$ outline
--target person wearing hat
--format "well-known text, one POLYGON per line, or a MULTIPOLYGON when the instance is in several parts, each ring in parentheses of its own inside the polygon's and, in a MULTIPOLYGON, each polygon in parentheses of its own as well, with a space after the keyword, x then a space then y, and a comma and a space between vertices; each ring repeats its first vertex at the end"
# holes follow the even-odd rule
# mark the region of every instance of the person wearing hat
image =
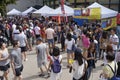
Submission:
POLYGON ((41 74, 39 74, 40 77, 45 75, 43 70, 42 67, 43 65, 45 68, 47 72, 47 65, 46 67, 47 62, 48 50, 48 48, 46 44, 44 43, 43 42, 41 37, 40 37, 38 38, 37 39, 37 43, 36 41, 37 45, 36 47, 37 61, 37 65, 39 69, 40 67, 41 74))

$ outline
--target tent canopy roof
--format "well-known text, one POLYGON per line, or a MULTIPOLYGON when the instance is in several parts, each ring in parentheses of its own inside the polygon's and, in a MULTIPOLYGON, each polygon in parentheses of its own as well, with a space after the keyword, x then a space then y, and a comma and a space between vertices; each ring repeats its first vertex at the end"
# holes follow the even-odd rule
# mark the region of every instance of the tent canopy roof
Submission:
POLYGON ((32 7, 30 7, 30 8, 26 10, 23 12, 22 11, 22 15, 27 15, 27 14, 37 10, 38 9, 36 9, 32 7))
POLYGON ((101 18, 103 19, 104 18, 108 18, 117 16, 118 12, 111 9, 105 7, 101 5, 96 2, 93 3, 93 4, 87 7, 88 8, 101 8, 101 18))
POLYGON ((6 14, 8 15, 21 15, 21 12, 15 9, 13 9, 6 14))
POLYGON ((32 13, 34 13, 44 15, 46 15, 52 11, 55 10, 51 8, 45 5, 46 6, 44 6, 38 10, 32 13))
MULTIPOLYGON (((64 5, 65 15, 68 16, 73 16, 74 14, 74 9, 68 6, 64 5)), ((64 15, 61 10, 61 6, 57 8, 53 11, 49 13, 51 14, 48 15, 52 16, 56 16, 61 15, 59 16, 64 16, 64 15)))

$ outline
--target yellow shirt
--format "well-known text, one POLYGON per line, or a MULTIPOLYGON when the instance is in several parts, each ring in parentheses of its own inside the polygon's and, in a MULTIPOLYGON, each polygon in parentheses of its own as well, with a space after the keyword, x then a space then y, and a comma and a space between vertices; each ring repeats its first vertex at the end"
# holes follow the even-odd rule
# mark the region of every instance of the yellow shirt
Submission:
MULTIPOLYGON (((103 67, 103 73, 107 75, 108 78, 112 78, 114 75, 114 74, 111 69, 108 65, 107 65, 103 67)), ((112 68, 115 72, 115 62, 113 61, 110 63, 108 63, 112 68)), ((116 63, 116 71, 118 67, 116 63)))

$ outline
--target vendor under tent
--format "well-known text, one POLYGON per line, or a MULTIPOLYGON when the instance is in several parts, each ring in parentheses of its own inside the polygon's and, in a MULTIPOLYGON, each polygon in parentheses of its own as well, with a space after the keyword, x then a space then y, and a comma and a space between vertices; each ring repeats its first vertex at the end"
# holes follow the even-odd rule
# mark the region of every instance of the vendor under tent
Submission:
POLYGON ((22 13, 23 17, 24 16, 37 10, 38 9, 36 9, 32 7, 30 7, 30 8, 26 10, 23 12, 22 13))
MULTIPOLYGON (((81 19, 81 20, 88 19, 89 23, 91 21, 100 21, 101 23, 102 28, 105 30, 107 30, 111 28, 116 27, 117 23, 117 21, 116 17, 118 13, 118 12, 111 9, 105 7, 101 5, 96 2, 86 8, 85 9, 81 9, 79 8, 74 10, 74 14, 77 14, 73 17, 76 19, 81 19)), ((76 21, 79 22, 78 20, 76 21)))
POLYGON ((74 14, 74 9, 68 6, 64 5, 64 9, 65 13, 64 15, 61 10, 61 6, 56 9, 48 14, 50 16, 73 16, 74 14))
POLYGON ((21 12, 15 9, 13 9, 7 13, 8 16, 17 15, 21 15, 21 12))
POLYGON ((54 10, 54 9, 51 8, 45 5, 46 6, 44 6, 38 10, 32 13, 37 14, 39 14, 43 16, 47 16, 50 12, 54 10))
POLYGON ((111 9, 105 7, 101 5, 96 2, 91 5, 86 8, 101 8, 101 19, 107 18, 116 17, 118 13, 118 12, 111 9))

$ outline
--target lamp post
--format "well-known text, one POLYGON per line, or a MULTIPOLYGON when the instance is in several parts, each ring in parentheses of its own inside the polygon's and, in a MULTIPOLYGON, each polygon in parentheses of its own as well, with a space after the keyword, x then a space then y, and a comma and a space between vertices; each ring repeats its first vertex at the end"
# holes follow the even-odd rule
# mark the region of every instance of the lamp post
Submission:
POLYGON ((83 0, 86 2, 84 2, 85 4, 85 9, 87 5, 87 0, 83 0))
POLYGON ((109 0, 109 9, 111 6, 111 0, 109 0))
POLYGON ((53 7, 55 10, 56 1, 57 0, 53 0, 53 7))
POLYGON ((77 4, 77 0, 74 0, 74 7, 76 8, 77 7, 76 2, 77 4))

